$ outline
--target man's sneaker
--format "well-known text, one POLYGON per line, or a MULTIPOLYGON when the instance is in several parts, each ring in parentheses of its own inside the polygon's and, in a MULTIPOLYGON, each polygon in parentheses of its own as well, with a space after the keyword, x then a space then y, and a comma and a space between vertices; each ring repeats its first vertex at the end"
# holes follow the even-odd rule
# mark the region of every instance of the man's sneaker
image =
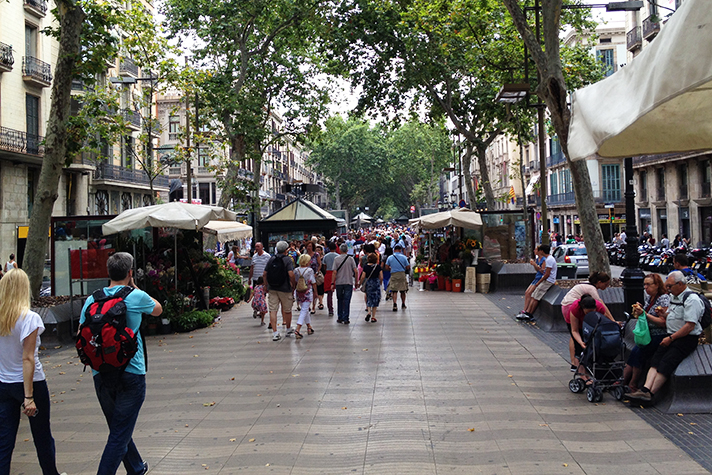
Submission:
POLYGON ((575 372, 577 371, 577 367, 576 366, 572 364, 571 366, 570 364, 570 370, 571 372, 575 372))
POLYGON ((533 317, 526 313, 522 312, 515 317, 517 320, 524 321, 530 321, 534 318, 533 317))
POLYGON ((294 333, 294 329, 290 327, 290 328, 287 329, 286 337, 287 336, 292 336, 294 333))
POLYGON ((652 395, 653 394, 648 391, 644 391, 643 389, 630 393, 626 396, 630 399, 634 399, 640 401, 648 402, 652 400, 652 395))
POLYGON ((273 341, 277 341, 281 340, 281 335, 277 332, 273 334, 273 338, 272 339, 273 341))

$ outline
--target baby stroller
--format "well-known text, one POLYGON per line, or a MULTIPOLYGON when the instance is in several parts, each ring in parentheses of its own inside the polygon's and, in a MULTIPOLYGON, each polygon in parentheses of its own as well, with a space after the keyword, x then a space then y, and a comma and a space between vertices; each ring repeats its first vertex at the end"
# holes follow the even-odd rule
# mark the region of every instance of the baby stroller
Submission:
POLYGON ((587 401, 592 402, 601 402, 604 391, 609 391, 618 401, 624 397, 623 376, 623 369, 625 365, 625 345, 623 339, 623 331, 617 322, 613 322, 603 315, 597 312, 590 312, 585 315, 582 327, 582 338, 586 346, 579 358, 581 364, 590 377, 591 384, 587 387, 579 368, 569 383, 569 389, 575 393, 586 391, 587 401))

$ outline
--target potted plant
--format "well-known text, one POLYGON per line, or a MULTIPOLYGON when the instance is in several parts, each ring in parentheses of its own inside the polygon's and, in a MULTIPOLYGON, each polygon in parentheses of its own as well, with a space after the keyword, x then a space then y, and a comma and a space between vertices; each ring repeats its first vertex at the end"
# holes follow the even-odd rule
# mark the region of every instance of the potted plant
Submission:
POLYGON ((454 267, 451 275, 452 279, 452 292, 462 292, 463 288, 462 284, 464 277, 462 270, 458 267, 454 267))
POLYGON ((451 264, 447 263, 442 263, 444 264, 439 264, 436 268, 437 277, 438 285, 438 290, 446 290, 446 286, 447 280, 451 273, 451 264))

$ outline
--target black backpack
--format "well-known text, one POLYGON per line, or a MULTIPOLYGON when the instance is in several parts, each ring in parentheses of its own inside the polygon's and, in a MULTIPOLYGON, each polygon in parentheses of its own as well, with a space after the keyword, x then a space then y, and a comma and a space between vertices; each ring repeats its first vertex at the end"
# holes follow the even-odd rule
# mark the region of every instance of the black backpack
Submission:
POLYGON ((276 256, 269 262, 266 270, 267 274, 267 282, 272 289, 277 289, 283 285, 287 281, 288 274, 284 259, 286 256, 280 254, 276 256))
POLYGON ((134 289, 129 287, 124 287, 112 296, 107 296, 102 288, 93 293, 94 302, 88 306, 85 315, 85 321, 80 327, 76 346, 81 362, 99 372, 123 371, 137 352, 138 346, 137 337, 133 330, 127 326, 126 306, 125 299, 134 289))
POLYGON ((700 292, 691 291, 687 291, 684 295, 682 301, 683 306, 690 295, 694 293, 700 298, 704 306, 704 310, 700 320, 700 323, 703 330, 712 324, 712 305, 709 300, 700 292))

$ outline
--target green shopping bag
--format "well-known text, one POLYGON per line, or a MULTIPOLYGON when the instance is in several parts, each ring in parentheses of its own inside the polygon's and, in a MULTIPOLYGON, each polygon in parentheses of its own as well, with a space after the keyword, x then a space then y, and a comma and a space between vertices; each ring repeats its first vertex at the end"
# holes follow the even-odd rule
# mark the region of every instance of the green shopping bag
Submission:
POLYGON ((651 343, 651 338, 648 324, 647 319, 647 315, 644 311, 643 314, 637 318, 637 324, 633 330, 634 340, 637 346, 645 346, 651 343))

